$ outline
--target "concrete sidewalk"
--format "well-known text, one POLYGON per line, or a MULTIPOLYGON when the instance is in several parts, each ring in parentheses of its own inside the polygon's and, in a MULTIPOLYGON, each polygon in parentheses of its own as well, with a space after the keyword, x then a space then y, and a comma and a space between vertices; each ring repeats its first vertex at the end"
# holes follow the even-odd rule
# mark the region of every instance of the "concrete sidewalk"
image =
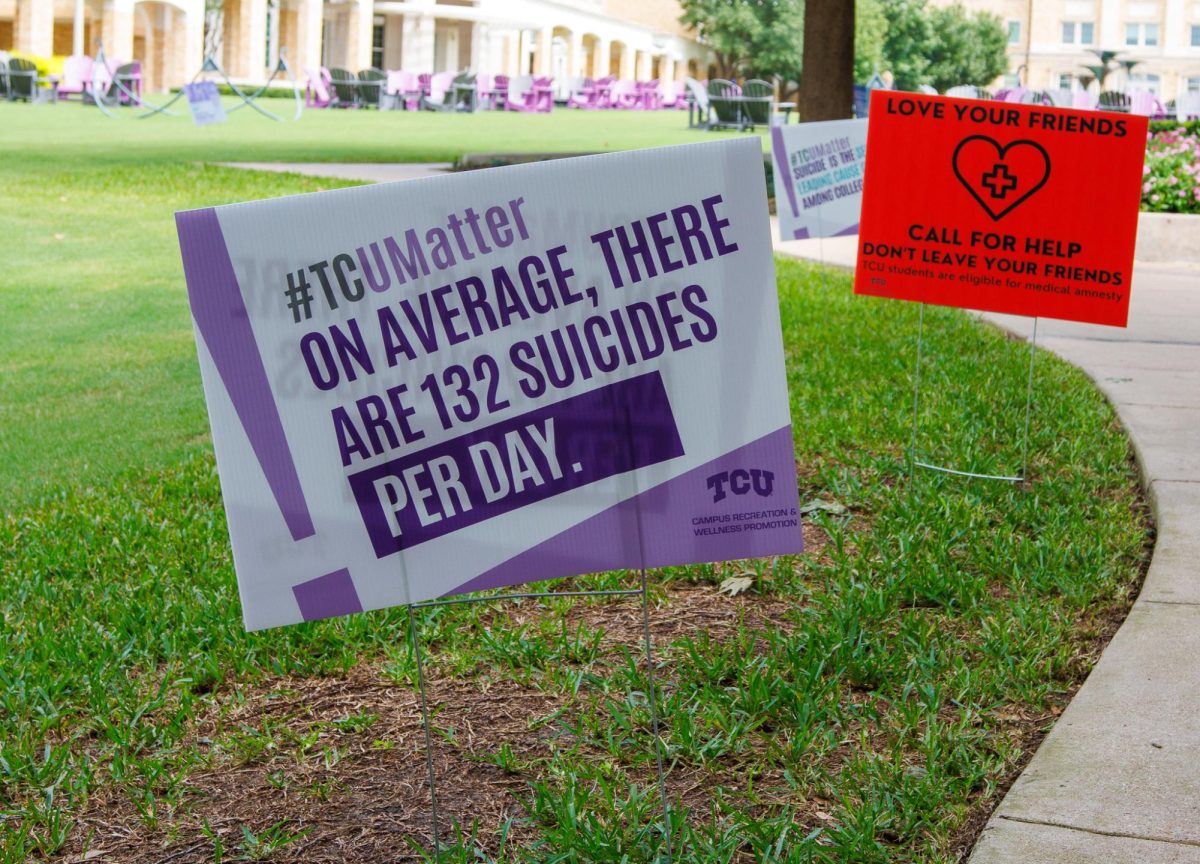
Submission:
MULTIPOLYGON (((1134 272, 1129 328, 1123 329, 1042 320, 1038 342, 1084 370, 1113 403, 1133 442, 1157 523, 1157 540, 1147 581, 1129 616, 1086 681, 991 818, 971 855, 971 864, 1200 864, 1200 267, 1189 264, 1138 264, 1134 272)), ((858 238, 775 242, 777 252, 853 267, 858 238)), ((1024 337, 1030 333, 1029 320, 1011 316, 989 315, 984 317, 1024 337)))

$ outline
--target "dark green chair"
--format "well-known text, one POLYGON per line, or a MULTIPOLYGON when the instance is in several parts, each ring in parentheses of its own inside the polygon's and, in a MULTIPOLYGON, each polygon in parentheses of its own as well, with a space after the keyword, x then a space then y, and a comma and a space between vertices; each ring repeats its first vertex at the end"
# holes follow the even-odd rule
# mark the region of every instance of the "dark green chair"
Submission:
POLYGON ((329 74, 334 97, 332 107, 348 108, 357 107, 361 104, 360 99, 360 90, 358 78, 353 72, 341 67, 329 67, 329 74))
POLYGON ((381 95, 386 79, 385 73, 377 68, 371 67, 358 72, 359 90, 359 97, 361 104, 365 107, 380 108, 381 95))
POLYGON ((752 79, 745 82, 742 88, 743 112, 751 126, 770 126, 774 107, 774 88, 767 82, 760 79, 752 79))
POLYGON ((723 79, 711 79, 708 84, 708 96, 710 115, 706 128, 736 128, 743 131, 749 122, 743 111, 744 103, 739 88, 734 82, 723 79))
POLYGON ((27 59, 19 58, 13 58, 8 61, 7 80, 8 97, 10 101, 23 100, 33 103, 38 77, 36 65, 27 59))

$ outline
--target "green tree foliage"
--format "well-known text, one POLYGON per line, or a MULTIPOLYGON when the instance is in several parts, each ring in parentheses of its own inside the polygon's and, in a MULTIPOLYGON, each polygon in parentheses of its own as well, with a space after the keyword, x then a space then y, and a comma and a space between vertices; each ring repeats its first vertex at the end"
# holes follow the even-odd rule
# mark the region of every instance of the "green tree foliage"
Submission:
POLYGON ((683 11, 680 22, 692 28, 715 53, 718 76, 723 78, 754 77, 769 79, 777 77, 785 81, 799 80, 802 54, 803 0, 680 0, 683 11))
POLYGON ((946 7, 929 7, 925 0, 857 0, 856 49, 855 74, 859 81, 866 81, 876 69, 892 73, 896 87, 910 91, 926 83, 942 91, 958 84, 986 85, 1007 70, 1007 35, 999 17, 985 13, 969 13, 959 4, 946 7))
POLYGON ((960 4, 930 9, 928 13, 932 21, 933 43, 930 47, 929 83, 942 92, 951 87, 960 84, 986 85, 1005 72, 1008 66, 1006 53, 1007 35, 999 16, 980 12, 968 14, 960 4))
POLYGON ((856 4, 855 33, 855 81, 864 82, 877 72, 885 71, 884 42, 888 27, 887 17, 881 0, 859 0, 856 4))

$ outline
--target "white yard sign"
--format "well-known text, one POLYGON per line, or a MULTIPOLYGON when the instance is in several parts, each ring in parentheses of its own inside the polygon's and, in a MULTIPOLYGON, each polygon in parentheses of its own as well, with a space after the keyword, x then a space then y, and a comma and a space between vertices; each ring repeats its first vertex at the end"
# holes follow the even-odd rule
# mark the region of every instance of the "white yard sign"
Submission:
POLYGON ((573 159, 241 204, 178 214, 179 235, 246 625, 256 629, 577 573, 788 553, 801 551, 791 429, 759 146, 756 138, 573 159))

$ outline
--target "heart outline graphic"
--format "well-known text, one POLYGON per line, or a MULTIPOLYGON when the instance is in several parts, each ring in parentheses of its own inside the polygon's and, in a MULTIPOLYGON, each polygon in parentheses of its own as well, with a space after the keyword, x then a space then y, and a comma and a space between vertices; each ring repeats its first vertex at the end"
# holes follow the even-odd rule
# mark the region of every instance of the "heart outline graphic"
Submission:
POLYGON ((994 139, 989 136, 977 134, 963 139, 956 147, 952 156, 952 168, 956 177, 993 221, 997 222, 1043 187, 1050 179, 1051 165, 1050 156, 1044 147, 1037 142, 1027 139, 1016 140, 1002 146, 994 139), (1007 152, 1019 146, 1031 146, 1042 156, 1044 167, 1041 179, 1033 186, 999 212, 995 212, 986 200, 980 196, 974 187, 959 170, 959 156, 964 147, 975 141, 986 142, 994 148, 997 154, 997 167, 1007 164, 1004 162, 1007 152))

